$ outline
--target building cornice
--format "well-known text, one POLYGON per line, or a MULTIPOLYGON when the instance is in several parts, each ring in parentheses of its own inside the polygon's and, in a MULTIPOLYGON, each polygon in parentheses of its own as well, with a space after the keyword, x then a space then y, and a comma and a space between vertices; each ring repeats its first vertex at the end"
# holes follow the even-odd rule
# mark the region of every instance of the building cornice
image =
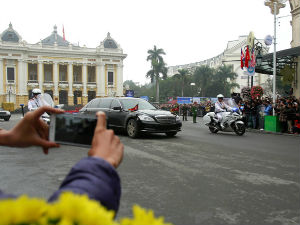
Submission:
POLYGON ((9 51, 21 52, 24 54, 31 54, 37 56, 44 55, 56 57, 55 56, 73 57, 88 58, 90 57, 95 58, 109 57, 110 58, 121 58, 122 60, 126 58, 128 54, 124 54, 116 52, 100 52, 95 49, 97 48, 91 49, 93 48, 86 49, 88 48, 72 49, 65 48, 59 47, 56 48, 52 47, 41 47, 37 45, 32 46, 24 45, 26 46, 14 45, 8 45, 2 42, 0 46, 0 50, 9 51))

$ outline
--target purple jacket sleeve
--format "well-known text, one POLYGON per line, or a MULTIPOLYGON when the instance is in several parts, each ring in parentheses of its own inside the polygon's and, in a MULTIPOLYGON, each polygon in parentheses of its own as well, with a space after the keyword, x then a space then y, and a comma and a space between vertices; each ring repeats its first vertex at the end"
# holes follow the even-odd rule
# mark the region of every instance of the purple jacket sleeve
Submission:
POLYGON ((7 194, 5 193, 0 190, 0 200, 5 199, 10 199, 18 197, 12 194, 7 194))
POLYGON ((73 193, 86 194, 88 195, 90 199, 93 199, 98 201, 108 209, 113 210, 116 212, 118 211, 120 199, 121 192, 120 181, 119 177, 116 171, 109 163, 104 160, 100 158, 92 157, 87 157, 79 161, 71 170, 62 183, 60 187, 49 199, 50 202, 55 201, 63 191, 72 191, 73 193))

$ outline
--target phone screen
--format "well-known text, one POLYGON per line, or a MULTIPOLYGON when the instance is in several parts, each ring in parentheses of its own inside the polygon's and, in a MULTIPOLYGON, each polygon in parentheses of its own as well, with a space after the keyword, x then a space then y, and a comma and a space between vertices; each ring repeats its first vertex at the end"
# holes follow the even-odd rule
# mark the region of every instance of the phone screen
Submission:
POLYGON ((97 121, 96 116, 89 116, 78 114, 52 114, 51 117, 49 136, 49 140, 52 141, 63 144, 82 146, 89 147, 91 146, 92 141, 97 121))

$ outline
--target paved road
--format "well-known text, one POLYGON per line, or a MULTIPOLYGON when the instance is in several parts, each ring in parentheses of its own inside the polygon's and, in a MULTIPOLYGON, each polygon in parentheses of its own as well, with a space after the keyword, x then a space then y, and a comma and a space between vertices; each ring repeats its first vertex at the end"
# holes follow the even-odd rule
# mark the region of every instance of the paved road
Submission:
MULTIPOLYGON (((130 139, 120 133, 120 137, 125 146, 125 155, 123 163, 118 169, 122 182, 122 198, 118 217, 130 216, 132 203, 136 203, 146 208, 152 208, 157 216, 165 216, 166 221, 179 225, 208 224, 300 224, 300 180, 299 176, 300 166, 299 154, 300 138, 293 136, 253 133, 247 133, 241 137, 228 133, 211 134, 201 123, 192 124, 191 119, 183 124, 183 131, 173 138, 169 138, 163 135, 157 135, 145 136, 139 139, 130 139)), ((0 188, 5 191, 18 194, 27 193, 32 196, 47 197, 57 188, 71 166, 82 157, 86 155, 87 149, 75 147, 64 146, 59 149, 53 149, 48 156, 43 155, 38 148, 21 149, 1 147, 0 156, 0 188)), ((0 122, 0 128, 10 128, 20 117, 15 115, 10 122, 0 122)))

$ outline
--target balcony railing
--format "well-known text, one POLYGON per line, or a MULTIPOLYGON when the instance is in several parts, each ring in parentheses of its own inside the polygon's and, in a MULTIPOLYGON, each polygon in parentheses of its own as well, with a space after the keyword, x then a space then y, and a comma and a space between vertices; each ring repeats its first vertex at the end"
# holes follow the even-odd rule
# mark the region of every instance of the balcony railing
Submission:
POLYGON ((28 80, 28 82, 29 84, 34 83, 38 83, 38 80, 28 80))

